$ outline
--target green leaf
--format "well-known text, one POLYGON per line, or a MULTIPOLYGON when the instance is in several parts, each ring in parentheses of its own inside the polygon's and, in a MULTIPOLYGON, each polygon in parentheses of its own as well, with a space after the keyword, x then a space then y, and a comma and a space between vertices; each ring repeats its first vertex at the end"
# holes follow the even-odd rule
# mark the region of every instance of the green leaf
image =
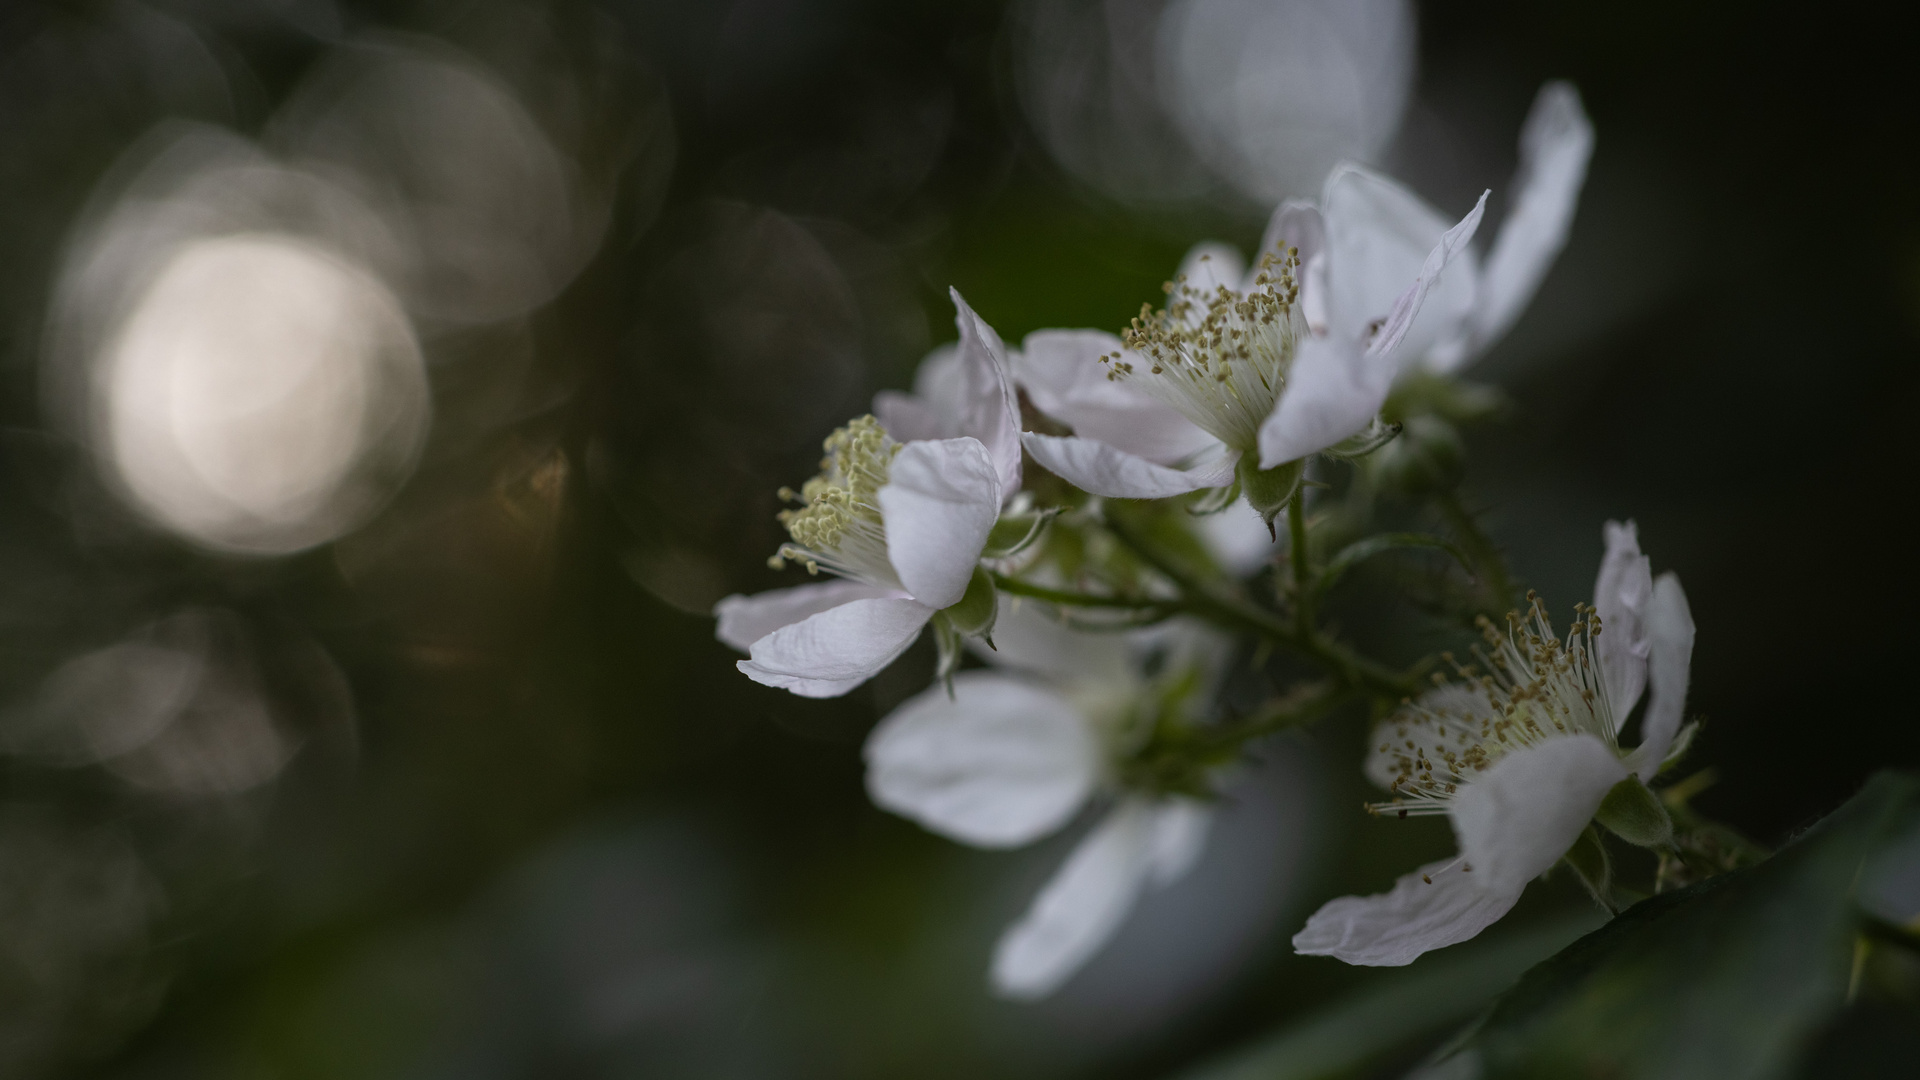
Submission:
POLYGON ((1883 772, 1849 803, 1765 862, 1643 901, 1525 975, 1454 1049, 1453 1067, 1487 1077, 1756 1080, 1791 1075, 1809 1040, 1836 1014, 1846 999, 1861 916, 1853 895, 1863 867, 1893 839, 1920 822, 1920 776, 1883 772))
POLYGON ((1465 1018, 1511 984, 1528 967, 1594 927, 1603 915, 1590 909, 1534 926, 1500 933, 1426 957, 1411 967, 1382 972, 1372 985, 1285 1028, 1244 1049, 1183 1076, 1181 1080, 1311 1080, 1347 1076, 1363 1066, 1465 1018))

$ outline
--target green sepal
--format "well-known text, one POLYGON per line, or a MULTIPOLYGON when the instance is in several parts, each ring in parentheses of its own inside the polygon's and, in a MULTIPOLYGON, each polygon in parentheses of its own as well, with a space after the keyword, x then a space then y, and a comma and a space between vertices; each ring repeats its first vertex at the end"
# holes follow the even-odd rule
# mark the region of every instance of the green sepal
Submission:
POLYGON ((1257 454, 1246 454, 1241 457, 1237 470, 1239 485, 1249 504, 1257 511, 1272 531, 1274 520, 1284 509, 1300 488, 1305 469, 1304 459, 1287 462, 1270 469, 1258 468, 1257 454))
POLYGON ((934 635, 937 657, 936 662, 935 679, 944 685, 951 699, 954 693, 953 678, 963 658, 962 636, 953 626, 945 611, 935 613, 930 622, 934 635))
POLYGON ((1321 452, 1332 458, 1351 461, 1368 456, 1394 440, 1400 435, 1402 428, 1400 423, 1389 423, 1376 415, 1363 430, 1325 449, 1321 452))
POLYGON ((983 567, 976 565, 962 599, 941 612, 948 626, 958 635, 985 638, 991 634, 997 614, 997 590, 990 573, 983 567))
POLYGON ((1204 516, 1222 512, 1232 505, 1241 493, 1241 483, 1237 475, 1234 481, 1226 487, 1207 489, 1185 507, 1188 513, 1197 516, 1204 516))
POLYGON ((1622 839, 1639 847, 1655 848, 1669 845, 1673 838, 1672 820, 1661 800, 1636 777, 1630 776, 1615 785, 1602 801, 1595 820, 1622 839))
POLYGON ((991 529, 981 557, 991 559, 1003 559, 1021 553, 1044 537, 1048 525, 1061 513, 1061 508, 1049 508, 1044 510, 1002 516, 991 529))
POLYGON ((1610 911, 1615 909, 1612 899, 1611 860, 1598 833, 1590 824, 1583 831, 1571 849, 1563 856, 1563 860, 1572 870, 1595 901, 1610 911))

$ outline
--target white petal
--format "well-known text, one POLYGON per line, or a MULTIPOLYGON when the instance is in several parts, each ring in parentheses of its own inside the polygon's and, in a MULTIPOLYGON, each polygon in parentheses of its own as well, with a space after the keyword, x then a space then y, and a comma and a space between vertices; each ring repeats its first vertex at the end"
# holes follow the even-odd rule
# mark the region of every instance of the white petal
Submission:
POLYGON ((1076 630, 1062 624, 1047 605, 1002 592, 999 598, 999 609, 993 629, 995 649, 979 649, 976 653, 996 667, 1048 676, 1062 681, 1083 678, 1114 684, 1126 683, 1133 678, 1127 634, 1076 630))
POLYGON ((1277 542, 1257 513, 1242 500, 1220 512, 1199 517, 1195 522, 1199 536, 1216 562, 1234 576, 1244 576, 1255 571, 1284 550, 1284 544, 1277 542))
POLYGON ((1161 886, 1172 884, 1192 870, 1203 853, 1213 818, 1212 808, 1196 800, 1170 799, 1154 807, 1148 857, 1152 883, 1161 886))
POLYGON ((965 379, 960 422, 954 434, 975 438, 985 447, 996 471, 1001 498, 1010 498, 1020 489, 1021 457, 1019 412, 1004 344, 995 331, 968 306, 956 289, 950 289, 960 336, 958 350, 965 379))
POLYGON ((1299 280, 1301 309, 1311 331, 1318 336, 1329 332, 1328 313, 1331 301, 1328 295, 1326 222, 1318 207, 1308 202, 1288 200, 1277 209, 1269 222, 1253 267, 1249 269, 1244 287, 1252 288, 1252 278, 1259 273, 1259 260, 1269 255, 1281 258, 1290 247, 1296 250, 1301 267, 1299 280))
POLYGON ((1226 244, 1209 241, 1194 245, 1184 257, 1176 275, 1176 280, 1184 280, 1185 286, 1209 298, 1222 286, 1232 290, 1237 289, 1247 269, 1245 261, 1237 250, 1226 244))
POLYGON ((1031 432, 1023 434, 1023 443, 1029 456, 1052 472, 1089 493, 1105 497, 1147 499, 1168 497, 1205 488, 1226 486, 1232 482, 1239 455, 1222 449, 1209 459, 1190 469, 1177 469, 1159 465, 1106 444, 1082 438, 1049 436, 1031 432))
POLYGON ((1168 864, 1168 828, 1176 832, 1184 826, 1163 826, 1163 808, 1137 798, 1122 802, 1084 838, 1037 897, 1028 912, 1002 936, 995 949, 991 981, 1002 996, 1025 999, 1041 998, 1059 987, 1101 947, 1123 921, 1148 877, 1160 875, 1168 864))
POLYGON ((883 669, 908 648, 934 612, 925 605, 909 599, 861 599, 845 603, 778 630, 754 642, 748 660, 738 662, 738 668, 759 683, 788 689, 807 697, 830 697, 845 693, 883 669))
POLYGON ((1516 892, 1559 860, 1588 825, 1608 790, 1630 773, 1611 749, 1591 735, 1580 734, 1554 738, 1507 754, 1464 786, 1451 805, 1450 815, 1463 858, 1480 888, 1496 895, 1516 892))
POLYGON ((1648 646, 1641 614, 1653 587, 1649 559, 1640 552, 1635 522, 1623 524, 1610 521, 1603 526, 1605 550, 1594 589, 1594 605, 1601 622, 1601 632, 1594 645, 1614 723, 1623 724, 1645 688, 1648 646))
POLYGON ((1473 209, 1440 239, 1428 254, 1417 279, 1394 302, 1383 323, 1367 347, 1370 356, 1384 357, 1401 348, 1408 357, 1417 359, 1436 342, 1454 332, 1467 307, 1475 279, 1474 258, 1468 246, 1484 214, 1488 192, 1483 192, 1473 209), (1437 328, 1431 333, 1408 342, 1423 310, 1430 313, 1425 325, 1437 328))
POLYGON ((1218 442, 1170 406, 1135 389, 1126 382, 1110 380, 1100 357, 1118 352, 1130 356, 1116 336, 1093 330, 1042 330, 1029 335, 1012 361, 1018 384, 1025 388, 1031 403, 1043 413, 1071 426, 1076 436, 1103 443, 1158 464, 1167 465, 1190 458, 1218 442))
POLYGON ((835 580, 762 592, 751 596, 735 594, 720 600, 713 609, 717 620, 716 637, 722 642, 742 652, 748 651, 754 642, 776 630, 856 599, 906 596, 901 591, 855 581, 835 580))
POLYGON ((1670 572, 1658 577, 1644 611, 1649 647, 1649 700, 1641 724, 1641 744, 1629 757, 1629 766, 1644 781, 1653 779, 1670 748, 1683 715, 1690 674, 1690 661, 1695 629, 1687 600, 1676 575, 1670 572))
POLYGON ((1398 879, 1393 889, 1380 895, 1339 897, 1323 906, 1291 940, 1297 954, 1333 956, 1350 964, 1369 966, 1403 966, 1431 950, 1468 940, 1506 914, 1521 896, 1521 889, 1490 893, 1475 880, 1477 872, 1464 872, 1460 859, 1432 863, 1398 879))
POLYGON ((1398 367, 1391 358, 1367 357, 1357 341, 1334 335, 1302 338, 1298 344, 1295 358, 1273 413, 1263 423, 1258 435, 1261 467, 1270 468, 1320 451, 1366 428, 1386 400, 1398 367))
MULTIPOLYGON (((1431 253, 1449 232, 1447 220, 1419 197, 1393 179, 1355 165, 1342 164, 1328 176, 1321 206, 1326 226, 1331 333, 1363 339, 1371 322, 1389 315, 1411 282, 1422 275, 1431 253)), ((1465 319, 1473 305, 1476 270, 1470 267, 1431 284, 1433 306, 1407 350, 1416 357, 1465 319)))
POLYGON ((945 687, 936 686, 903 703, 874 730, 866 744, 867 790, 876 804, 950 838, 980 847, 1009 847, 1028 843, 1059 828, 1083 805, 1096 783, 1102 751, 1086 719, 1064 698, 1014 678, 989 672, 971 671, 955 675, 951 699, 945 687))
POLYGON ((903 585, 919 601, 938 610, 960 601, 998 515, 1001 495, 994 464, 983 444, 971 438, 906 443, 893 458, 888 482, 876 495, 886 525, 888 557, 903 585))
POLYGON ((1542 87, 1521 133, 1519 169, 1515 179, 1513 201, 1484 265, 1474 323, 1476 347, 1483 351, 1506 333, 1529 302, 1566 241, 1594 145, 1594 132, 1573 86, 1564 82, 1551 82, 1542 87))

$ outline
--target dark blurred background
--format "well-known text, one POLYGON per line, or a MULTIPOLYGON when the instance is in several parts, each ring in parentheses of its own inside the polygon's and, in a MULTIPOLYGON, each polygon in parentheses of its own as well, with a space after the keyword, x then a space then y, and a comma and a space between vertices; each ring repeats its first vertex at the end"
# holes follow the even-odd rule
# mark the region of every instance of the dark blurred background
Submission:
MULTIPOLYGON (((1719 776, 1697 805, 1772 844, 1841 803, 1874 769, 1920 763, 1920 732, 1900 680, 1915 584, 1909 525, 1920 307, 1912 33, 1836 6, 1022 0, 1016 3, 200 0, 7 4, 0 16, 0 1074, 115 1078, 1165 1076, 1200 1063, 1380 974, 1292 956, 1285 941, 1313 906, 1448 849, 1443 823, 1364 820, 1357 717, 1278 743, 1232 789, 1217 841, 1194 877, 1145 901, 1110 948, 1052 1001, 1020 1007, 987 995, 987 954, 1073 838, 1010 854, 965 850, 873 809, 862 792, 859 744, 877 716, 924 685, 932 658, 918 653, 845 700, 803 701, 739 677, 704 612, 723 594, 774 586, 775 490, 811 473, 820 439, 952 334, 950 284, 1010 341, 1045 326, 1120 327, 1198 239, 1251 245, 1278 197, 1308 196, 1343 155, 1384 166, 1450 215, 1509 185, 1518 123, 1544 79, 1573 79, 1598 129, 1598 149, 1569 247, 1517 331, 1471 373, 1513 399, 1507 420, 1474 430, 1468 494, 1527 581, 1564 609, 1588 594, 1605 517, 1635 517, 1656 569, 1681 573, 1699 626, 1692 708, 1707 721, 1694 758, 1719 776), (243 359, 294 326, 312 343, 288 371, 260 376, 243 359)), ((1566 884, 1530 894, 1516 927, 1581 905, 1566 884)))

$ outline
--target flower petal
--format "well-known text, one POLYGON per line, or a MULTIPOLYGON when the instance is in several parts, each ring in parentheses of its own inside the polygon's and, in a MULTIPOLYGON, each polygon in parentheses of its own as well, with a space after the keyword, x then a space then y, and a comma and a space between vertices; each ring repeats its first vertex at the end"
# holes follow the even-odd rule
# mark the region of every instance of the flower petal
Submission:
POLYGON ((1417 279, 1396 300, 1367 348, 1369 356, 1385 357, 1404 345, 1407 357, 1418 360, 1441 336, 1456 326, 1465 313, 1461 295, 1470 296, 1475 277, 1472 253, 1468 246, 1481 221, 1490 191, 1485 191, 1468 214, 1442 237, 1428 254, 1417 279), (1427 325, 1437 327, 1431 334, 1425 332, 1412 343, 1405 343, 1422 310, 1432 310, 1427 325), (1445 273, 1455 263, 1465 264, 1465 272, 1445 273), (1464 291, 1461 282, 1468 283, 1464 291))
POLYGON ((970 671, 953 677, 951 698, 945 687, 933 687, 900 705, 873 731, 866 744, 867 790, 876 804, 950 838, 980 847, 1010 847, 1028 843, 1059 828, 1084 804, 1097 780, 1101 748, 1086 719, 1064 698, 1014 678, 990 672, 970 671))
POLYGON ((1595 650, 1614 723, 1622 725, 1641 696, 1646 682, 1648 645, 1641 614, 1653 588, 1649 559, 1641 553, 1637 540, 1637 526, 1631 520, 1623 525, 1609 520, 1603 527, 1605 550, 1594 589, 1594 606, 1601 621, 1601 633, 1595 641, 1595 650))
POLYGON ((951 343, 933 348, 916 369, 912 393, 884 389, 874 396, 873 411, 891 437, 898 441, 952 438, 968 433, 961 430, 961 419, 967 410, 968 384, 967 360, 957 344, 951 343))
POLYGON ((1023 443, 1029 456, 1051 471, 1089 493, 1105 497, 1150 499, 1168 497, 1205 488, 1225 486, 1232 482, 1239 455, 1223 448, 1215 456, 1190 469, 1177 469, 1159 465, 1106 444, 1083 438, 1049 436, 1031 432, 1023 434, 1023 443))
POLYGON ((1021 487, 1021 454, 1019 413, 1005 347, 996 332, 968 306, 956 289, 950 289, 960 336, 958 347, 964 381, 961 414, 954 435, 971 437, 979 441, 986 450, 997 473, 1001 498, 1011 498, 1021 487))
POLYGON ((960 601, 1000 510, 1001 493, 994 465, 985 447, 973 438, 908 443, 893 457, 888 483, 880 488, 876 497, 886 524, 888 557, 903 585, 917 600, 940 610, 960 601))
MULTIPOLYGON (((1183 258, 1175 279, 1204 298, 1210 298, 1222 287, 1237 290, 1247 269, 1245 260, 1235 248, 1220 242, 1206 241, 1194 245, 1183 258)), ((1205 310, 1204 299, 1198 313, 1191 318, 1196 323, 1205 310)))
POLYGON ((995 649, 979 648, 975 654, 1003 670, 1024 671, 1060 680, 1089 679, 1110 685, 1124 685, 1135 677, 1130 655, 1130 634, 1080 631, 1062 624, 1047 606, 1002 592, 999 597, 999 609, 993 629, 995 649))
POLYGON ((714 608, 717 639, 741 652, 748 652, 754 642, 776 630, 853 600, 885 597, 904 598, 902 591, 850 580, 833 580, 767 591, 751 595, 733 594, 719 601, 714 608))
POLYGON ((1677 576, 1670 572, 1657 579, 1643 613, 1647 631, 1650 695, 1641 724, 1641 743, 1628 758, 1628 764, 1643 781, 1649 781, 1657 773, 1673 741, 1683 715, 1690 674, 1690 662, 1695 630, 1687 600, 1677 576))
POLYGON ((1558 737, 1508 753, 1464 786, 1451 805, 1450 815, 1463 858, 1480 888, 1498 896, 1517 892, 1560 859, 1591 820, 1608 790, 1630 773, 1611 748, 1588 734, 1558 737))
POLYGON ((1309 202, 1289 200, 1281 205, 1271 217, 1253 266, 1249 270, 1243 288, 1253 287, 1252 279, 1260 270, 1260 260, 1269 255, 1283 257, 1289 247, 1295 250, 1301 266, 1299 282, 1301 309, 1311 331, 1318 336, 1329 332, 1328 313, 1331 301, 1328 295, 1326 222, 1318 207, 1309 202))
POLYGON ((1235 577, 1245 576, 1255 571, 1285 550, 1284 544, 1275 539, 1257 513, 1241 500, 1222 511, 1198 517, 1194 523, 1200 539, 1216 562, 1235 577))
POLYGON ((736 665, 752 679, 765 685, 785 688, 805 697, 832 697, 847 692, 887 666, 910 646, 935 611, 913 599, 856 599, 784 627, 753 642, 749 658, 736 665))
MULTIPOLYGON (((1433 304, 1407 348, 1409 357, 1418 357, 1434 343, 1446 337, 1471 311, 1477 273, 1470 253, 1464 253, 1465 271, 1440 277, 1426 274, 1432 252, 1449 234, 1447 220, 1407 188, 1390 178, 1353 164, 1341 164, 1328 176, 1321 204, 1327 236, 1327 272, 1330 333, 1363 340, 1372 321, 1389 316, 1416 278, 1426 280, 1433 304)), ((1402 329, 1404 334, 1427 299, 1424 290, 1402 329)))
POLYGON ((1357 966, 1404 966, 1428 951, 1469 940, 1508 912, 1521 896, 1520 888, 1491 893, 1480 886, 1476 872, 1465 872, 1460 859, 1430 863, 1398 879, 1390 892, 1368 896, 1342 896, 1323 905, 1291 940, 1297 954, 1331 956, 1357 966))
POLYGON ((1269 468, 1313 454, 1365 429, 1384 404, 1398 369, 1393 360, 1366 356, 1357 341, 1333 334, 1326 337, 1303 337, 1297 345, 1295 358, 1273 413, 1263 422, 1259 434, 1260 467, 1269 468))
POLYGON ((1027 913, 1003 935, 996 947, 992 969, 992 985, 1003 996, 1022 999, 1042 998, 1060 986, 1104 944, 1125 918, 1147 878, 1167 881, 1166 869, 1176 868, 1170 854, 1186 853, 1192 829, 1189 811, 1136 798, 1122 802, 1082 840, 1052 879, 1044 887, 1027 913))
POLYGON ((1012 361, 1018 384, 1026 389, 1030 401, 1043 413, 1073 427, 1076 436, 1103 443, 1158 464, 1167 465, 1192 457, 1218 442, 1170 406, 1143 393, 1123 381, 1110 380, 1099 358, 1116 352, 1129 355, 1116 336, 1093 330, 1042 330, 1029 335, 1012 361))
POLYGON ((1521 132, 1519 168, 1514 183, 1513 201, 1484 265, 1474 318, 1475 351, 1483 351, 1506 333, 1524 309, 1565 244, 1594 146, 1594 131, 1573 85, 1565 82, 1551 82, 1542 87, 1521 132))

